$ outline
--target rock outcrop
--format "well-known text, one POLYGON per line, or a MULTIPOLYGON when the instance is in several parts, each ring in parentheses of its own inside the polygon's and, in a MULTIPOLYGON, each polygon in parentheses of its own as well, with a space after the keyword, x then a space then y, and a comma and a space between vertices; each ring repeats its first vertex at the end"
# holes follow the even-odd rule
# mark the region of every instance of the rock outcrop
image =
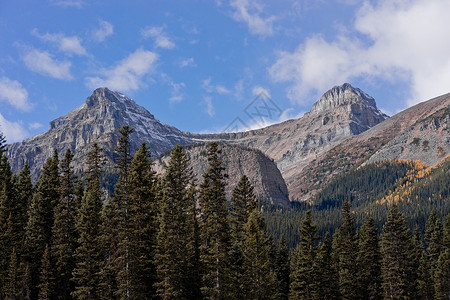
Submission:
MULTIPOLYGON (((277 205, 286 206, 289 204, 289 200, 288 191, 284 180, 280 172, 275 163, 260 151, 255 149, 227 143, 220 143, 219 148, 223 152, 219 155, 225 169, 224 173, 228 174, 226 190, 227 198, 231 198, 232 190, 239 181, 242 175, 246 175, 254 187, 254 192, 257 197, 277 205)), ((210 144, 197 144, 184 147, 197 182, 199 185, 203 179, 202 175, 208 170, 207 152, 210 144)), ((155 160, 154 168, 159 174, 164 174, 164 164, 168 162, 169 158, 169 153, 155 160)))

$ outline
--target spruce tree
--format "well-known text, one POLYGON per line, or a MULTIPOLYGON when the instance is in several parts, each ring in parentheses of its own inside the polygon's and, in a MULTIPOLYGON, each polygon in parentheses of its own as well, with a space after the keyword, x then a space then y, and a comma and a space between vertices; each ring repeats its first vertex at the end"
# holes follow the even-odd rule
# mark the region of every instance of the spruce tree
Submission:
POLYGON ((375 226, 375 222, 371 217, 361 228, 359 236, 359 250, 357 258, 357 263, 359 267, 358 277, 358 281, 360 285, 360 296, 364 299, 382 299, 381 278, 381 271, 380 266, 381 260, 377 230, 375 226))
POLYGON ((203 181, 200 186, 199 205, 200 203, 201 261, 203 269, 202 292, 206 299, 224 299, 228 297, 229 275, 229 260, 230 240, 228 214, 226 204, 225 189, 227 176, 224 171, 220 157, 221 151, 218 147, 218 143, 211 143, 208 152, 208 158, 209 168, 203 176, 203 181))
POLYGON ((422 249, 421 254, 420 263, 418 269, 418 276, 417 293, 418 298, 423 299, 434 299, 434 281, 431 275, 431 267, 428 256, 422 249))
POLYGON ((327 232, 317 252, 317 255, 314 264, 314 273, 316 290, 315 297, 318 299, 338 299, 338 285, 337 281, 336 274, 333 269, 332 256, 331 258, 332 250, 332 243, 331 238, 329 232, 327 232))
POLYGON ((51 251, 51 256, 55 264, 54 276, 55 280, 56 292, 55 296, 59 299, 70 299, 70 295, 74 288, 72 279, 72 274, 75 264, 75 259, 73 254, 77 246, 77 237, 75 225, 75 220, 77 212, 77 208, 75 202, 73 170, 71 166, 73 155, 69 148, 60 163, 60 198, 55 209, 55 222, 53 228, 53 239, 51 251))
POLYGON ((290 299, 311 299, 315 297, 316 293, 316 281, 314 277, 314 263, 317 251, 316 242, 319 238, 316 234, 316 225, 313 224, 310 210, 307 210, 300 229, 300 241, 294 253, 294 257, 292 263, 291 268, 290 299))
POLYGON ((39 275, 41 260, 35 258, 42 258, 46 245, 50 245, 52 241, 52 229, 54 222, 54 209, 55 205, 59 199, 59 185, 58 158, 56 150, 53 157, 48 158, 44 166, 38 181, 36 191, 33 196, 32 202, 28 211, 28 221, 25 230, 25 246, 24 244, 25 257, 30 269, 31 282, 30 286, 31 298, 37 298, 37 287, 39 280, 39 275))
POLYGON ((241 294, 240 283, 243 272, 243 267, 244 259, 241 247, 244 235, 244 227, 247 222, 249 214, 256 208, 256 200, 253 192, 254 188, 249 181, 247 176, 243 175, 238 184, 233 190, 231 200, 230 214, 231 216, 231 228, 232 232, 231 239, 230 262, 230 268, 229 272, 231 297, 237 299, 241 298, 241 294))
POLYGON ((100 232, 100 216, 102 205, 102 194, 100 182, 102 173, 103 159, 102 151, 95 142, 92 146, 92 151, 88 153, 88 174, 86 186, 86 190, 83 197, 78 219, 76 226, 79 235, 78 242, 78 246, 75 252, 76 263, 73 272, 73 280, 75 284, 75 289, 72 293, 72 296, 77 299, 99 299, 98 289, 99 285, 99 273, 101 268, 102 260, 100 240, 99 236, 100 232))
POLYGON ((156 258, 158 279, 157 288, 157 293, 161 299, 189 299, 189 265, 190 255, 188 246, 190 241, 192 228, 192 222, 190 217, 192 205, 196 205, 189 196, 189 185, 192 179, 192 170, 186 155, 182 147, 178 145, 173 150, 163 178, 163 194, 159 219, 159 229, 157 239, 157 253, 156 258))
POLYGON ((130 193, 129 197, 130 207, 130 250, 130 258, 131 264, 130 275, 132 284, 130 293, 132 299, 145 299, 156 293, 154 286, 156 279, 156 269, 154 261, 156 249, 157 218, 157 207, 155 191, 155 174, 152 170, 152 164, 149 149, 144 142, 136 153, 130 165, 129 178, 130 193))
POLYGON ((412 238, 411 233, 396 205, 392 205, 387 220, 383 227, 383 233, 381 237, 381 245, 382 263, 381 267, 382 279, 382 285, 385 298, 396 299, 413 297, 415 290, 411 285, 415 283, 410 279, 414 271, 412 267, 412 262, 414 255, 413 246, 411 242, 412 238))
POLYGON ((51 283, 52 282, 51 273, 52 272, 51 268, 49 248, 48 245, 46 245, 42 258, 41 264, 40 277, 38 288, 38 300, 48 300, 53 298, 52 291, 53 291, 51 283))
POLYGON ((275 268, 279 290, 278 291, 278 299, 288 299, 289 293, 289 280, 290 268, 289 247, 285 238, 283 234, 280 240, 277 252, 276 261, 276 266, 275 268))
POLYGON ((11 254, 8 271, 8 276, 6 281, 5 292, 5 299, 11 300, 20 299, 21 293, 20 284, 20 272, 18 259, 16 253, 15 248, 14 248, 11 254))
POLYGON ((437 267, 434 277, 435 289, 435 299, 450 299, 450 213, 446 218, 445 225, 444 223, 443 237, 442 250, 438 260, 437 267))
POLYGON ((442 225, 434 210, 429 217, 426 224, 425 238, 425 242, 427 246, 426 251, 428 256, 428 260, 430 267, 431 280, 433 280, 438 266, 438 262, 441 252, 442 248, 443 230, 442 225))
POLYGON ((354 220, 352 215, 350 202, 346 199, 342 208, 343 222, 342 226, 340 228, 340 237, 341 239, 338 251, 339 260, 338 265, 339 288, 341 296, 346 299, 357 299, 361 297, 358 294, 358 282, 354 279, 357 278, 358 267, 355 261, 358 252, 358 248, 354 226, 354 220))
POLYGON ((247 222, 244 227, 245 231, 244 239, 242 245, 244 260, 241 288, 243 292, 241 299, 275 299, 277 290, 272 287, 276 286, 276 275, 271 260, 271 249, 272 251, 271 239, 266 235, 264 219, 258 211, 253 210, 250 214, 247 222))

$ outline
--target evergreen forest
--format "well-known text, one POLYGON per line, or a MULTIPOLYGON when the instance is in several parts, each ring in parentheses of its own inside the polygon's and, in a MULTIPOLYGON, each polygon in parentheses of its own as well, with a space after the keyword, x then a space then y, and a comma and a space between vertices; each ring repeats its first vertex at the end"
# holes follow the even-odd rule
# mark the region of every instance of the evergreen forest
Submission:
POLYGON ((47 161, 36 184, 32 184, 28 165, 18 174, 13 174, 6 155, 6 140, 0 137, 0 299, 320 299, 450 299, 450 228, 449 179, 450 159, 432 168, 410 161, 395 161, 367 164, 335 178, 307 202, 295 204, 288 208, 272 206, 267 199, 257 199, 249 179, 244 175, 234 188, 230 200, 225 195, 227 175, 220 159, 220 145, 212 142, 207 153, 209 167, 201 182, 196 182, 187 156, 181 146, 174 147, 162 176, 154 172, 149 148, 144 142, 136 152, 131 154, 129 137, 133 129, 125 125, 121 130, 116 151, 116 179, 112 196, 105 192, 104 180, 107 175, 103 150, 94 142, 87 157, 83 174, 74 174, 71 150, 63 154, 55 152, 47 161))

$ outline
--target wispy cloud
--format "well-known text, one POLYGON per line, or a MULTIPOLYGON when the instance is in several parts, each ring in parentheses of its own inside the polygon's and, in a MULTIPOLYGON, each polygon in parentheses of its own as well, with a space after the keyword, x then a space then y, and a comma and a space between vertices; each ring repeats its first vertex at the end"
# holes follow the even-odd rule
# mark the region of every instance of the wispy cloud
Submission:
POLYGON ((63 52, 69 55, 73 54, 82 56, 87 55, 87 51, 81 44, 81 39, 76 36, 66 36, 62 33, 50 34, 51 33, 40 34, 35 27, 30 33, 35 36, 41 40, 46 42, 50 42, 56 45, 59 51, 63 52))
POLYGON ((50 53, 46 51, 41 51, 36 49, 28 50, 22 58, 27 68, 42 75, 47 76, 58 79, 65 80, 71 80, 73 77, 70 72, 71 62, 67 61, 61 61, 54 59, 50 53))
POLYGON ((261 86, 254 86, 252 90, 252 94, 255 96, 262 94, 262 93, 267 97, 271 98, 271 96, 269 90, 261 86))
POLYGON ((112 89, 119 90, 124 92, 132 90, 137 90, 146 85, 143 80, 144 76, 150 73, 154 70, 154 65, 158 58, 158 54, 140 48, 122 60, 116 63, 113 67, 105 69, 100 72, 100 76, 90 77, 86 77, 86 84, 89 88, 94 89, 101 86, 108 87, 112 89))
POLYGON ((272 36, 275 32, 273 23, 276 19, 275 16, 271 16, 263 17, 261 15, 263 11, 263 5, 256 0, 233 0, 230 4, 234 9, 233 18, 237 21, 246 23, 249 29, 250 33, 264 37, 267 36, 272 36))
POLYGON ((29 132, 23 127, 23 123, 20 121, 16 122, 8 121, 0 112, 0 130, 6 138, 8 143, 16 142, 20 141, 29 136, 29 132))
POLYGON ((84 1, 80 0, 51 0, 50 3, 52 3, 54 5, 67 8, 82 8, 84 5, 84 1))
POLYGON ((171 97, 169 98, 169 102, 172 103, 176 103, 180 102, 184 99, 184 95, 183 90, 186 86, 184 82, 177 83, 172 80, 167 74, 163 73, 162 76, 163 82, 167 83, 168 86, 171 87, 171 97))
POLYGON ((216 93, 221 95, 230 93, 232 92, 225 87, 219 84, 213 84, 211 83, 212 79, 210 78, 208 78, 204 80, 203 79, 201 85, 204 90, 209 93, 216 93))
POLYGON ((5 101, 14 107, 20 110, 25 111, 31 111, 32 105, 28 100, 28 93, 26 89, 21 85, 21 83, 15 80, 12 80, 6 77, 0 77, 0 101, 5 101))
POLYGON ((450 79, 450 41, 448 37, 448 28, 450 28, 450 19, 447 14, 450 9, 450 2, 442 0, 432 0, 394 1, 384 0, 371 4, 367 1, 356 14, 356 20, 352 28, 332 41, 328 41, 321 36, 311 36, 293 52, 280 52, 278 58, 269 71, 274 81, 291 83, 287 94, 292 102, 304 104, 305 98, 311 95, 317 96, 331 86, 359 78, 370 77, 392 82, 406 82, 410 86, 408 106, 435 96, 448 92, 450 79), (364 42, 360 36, 371 41, 370 45, 364 42))
POLYGON ((44 125, 40 123, 36 122, 32 122, 34 123, 29 123, 28 125, 29 129, 34 130, 40 129, 40 128, 44 127, 44 125))
POLYGON ((151 38, 154 40, 156 48, 171 49, 175 47, 175 43, 171 41, 171 40, 167 35, 163 26, 159 27, 147 27, 141 30, 141 35, 145 38, 151 38))
POLYGON ((204 98, 204 102, 206 106, 205 110, 210 117, 213 117, 215 114, 215 110, 212 101, 212 97, 208 96, 205 96, 204 98))
POLYGON ((188 67, 192 67, 196 66, 194 59, 194 58, 191 57, 191 58, 184 59, 180 61, 179 66, 182 68, 188 67))
POLYGON ((108 37, 114 34, 114 28, 112 24, 108 22, 103 20, 99 20, 99 28, 95 29, 92 34, 93 34, 94 39, 98 42, 102 42, 108 37))

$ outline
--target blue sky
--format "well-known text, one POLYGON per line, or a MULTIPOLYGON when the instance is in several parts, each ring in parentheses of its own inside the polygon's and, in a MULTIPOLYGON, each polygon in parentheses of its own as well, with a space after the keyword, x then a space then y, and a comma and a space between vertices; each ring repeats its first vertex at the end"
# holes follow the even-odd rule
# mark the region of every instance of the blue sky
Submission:
POLYGON ((105 86, 124 93, 146 108, 159 119, 184 131, 199 132, 220 132, 238 118, 249 129, 300 116, 329 88, 347 82, 363 90, 375 98, 379 107, 390 115, 412 105, 450 91, 450 0, 390 0, 368 1, 342 0, 335 1, 305 0, 300 1, 288 0, 267 1, 259 0, 122 1, 80 0, 0 0, 0 129, 11 143, 47 130, 49 122, 82 104, 95 88, 105 86), (261 92, 270 97, 271 103, 277 107, 277 113, 260 122, 246 114, 246 109, 261 92))

